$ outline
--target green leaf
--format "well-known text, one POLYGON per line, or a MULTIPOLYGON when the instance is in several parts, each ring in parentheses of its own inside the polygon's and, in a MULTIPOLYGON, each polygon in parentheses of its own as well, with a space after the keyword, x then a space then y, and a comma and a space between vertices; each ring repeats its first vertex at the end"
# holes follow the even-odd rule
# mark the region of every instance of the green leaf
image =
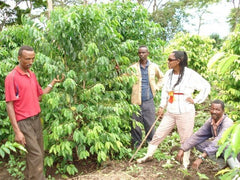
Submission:
POLYGON ((3 146, 0 148, 8 154, 10 154, 10 150, 5 146, 3 146))
POLYGON ((230 141, 231 141, 231 146, 234 153, 237 154, 240 152, 240 124, 239 124, 235 126, 233 131, 232 134, 230 141))
POLYGON ((204 174, 202 174, 198 172, 197 173, 199 177, 199 179, 202 179, 200 180, 204 179, 208 180, 209 178, 204 174))
POLYGON ((96 152, 102 149, 103 149, 104 146, 103 143, 100 142, 96 142, 95 145, 95 150, 96 152))
POLYGON ((225 162, 228 158, 232 153, 232 147, 230 146, 228 146, 226 150, 224 152, 224 156, 225 162))
POLYGON ((230 67, 233 63, 236 59, 237 60, 239 56, 237 55, 231 55, 227 57, 224 58, 224 60, 223 58, 219 64, 217 69, 218 73, 220 73, 224 74, 228 71, 230 67))
POLYGON ((69 175, 76 175, 74 174, 78 173, 78 171, 76 167, 72 164, 68 165, 66 169, 69 175))
POLYGON ((44 164, 50 167, 52 166, 54 161, 53 157, 49 156, 48 156, 44 158, 44 164))
POLYGON ((5 157, 5 153, 0 147, 0 154, 3 159, 5 157))
POLYGON ((104 151, 100 151, 98 154, 97 158, 98 162, 101 162, 106 160, 107 156, 105 152, 104 151))
POLYGON ((122 146, 123 146, 121 142, 120 141, 116 141, 116 144, 119 150, 122 146))
POLYGON ((229 143, 228 141, 226 142, 219 147, 217 153, 216 152, 216 157, 219 157, 223 152, 223 151, 229 143))
POLYGON ((222 144, 228 140, 231 133, 235 126, 234 124, 233 126, 229 127, 223 134, 221 138, 218 143, 219 144, 221 145, 222 144))
POLYGON ((5 145, 6 147, 15 152, 16 152, 16 148, 14 146, 14 144, 13 144, 8 141, 5 143, 5 145))
POLYGON ((209 61, 207 66, 209 67, 207 68, 211 68, 209 69, 213 68, 214 65, 219 61, 220 61, 220 60, 225 54, 223 52, 219 52, 215 54, 209 61))
POLYGON ((27 153, 27 151, 25 147, 15 142, 14 143, 14 147, 15 147, 21 150, 22 151, 27 153))
POLYGON ((174 167, 172 163, 171 165, 171 161, 168 159, 166 163, 161 166, 164 168, 170 168, 174 167))
POLYGON ((108 151, 112 146, 113 148, 113 144, 110 142, 106 142, 105 145, 105 147, 108 151))
POLYGON ((89 153, 87 150, 78 150, 78 153, 79 159, 87 159, 87 156, 88 158, 90 154, 89 153))
POLYGON ((215 177, 219 175, 222 175, 227 173, 232 170, 230 168, 226 168, 224 169, 223 169, 219 171, 215 174, 215 177))

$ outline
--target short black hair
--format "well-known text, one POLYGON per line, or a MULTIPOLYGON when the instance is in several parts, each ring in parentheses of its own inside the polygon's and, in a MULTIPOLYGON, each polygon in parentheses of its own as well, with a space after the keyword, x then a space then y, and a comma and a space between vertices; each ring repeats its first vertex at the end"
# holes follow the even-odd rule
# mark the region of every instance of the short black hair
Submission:
POLYGON ((218 99, 214 100, 211 102, 211 106, 213 104, 220 104, 222 108, 223 111, 225 107, 224 102, 218 99))
POLYGON ((30 46, 29 46, 23 45, 25 46, 21 46, 18 52, 18 56, 21 56, 23 51, 25 50, 30 51, 34 51, 34 49, 30 46))
POLYGON ((148 51, 148 47, 145 45, 140 45, 138 49, 142 48, 146 48, 148 51))

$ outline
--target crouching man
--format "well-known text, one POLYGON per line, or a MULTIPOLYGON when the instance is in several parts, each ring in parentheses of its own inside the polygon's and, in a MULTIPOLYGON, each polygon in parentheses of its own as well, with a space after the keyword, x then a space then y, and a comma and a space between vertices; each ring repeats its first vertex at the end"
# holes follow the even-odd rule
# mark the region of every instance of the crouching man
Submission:
MULTIPOLYGON (((218 147, 218 142, 221 138, 225 130, 229 128, 229 127, 233 125, 233 121, 224 114, 224 103, 220 100, 214 100, 211 104, 210 112, 211 116, 201 128, 191 136, 182 144, 180 149, 176 158, 176 160, 180 162, 184 162, 185 161, 183 157, 184 152, 189 150, 193 148, 194 147, 202 153, 193 163, 192 166, 193 169, 198 169, 201 163, 208 157, 211 159, 216 161, 219 167, 218 168, 220 169, 225 167, 226 165, 225 161, 224 161, 223 157, 216 158, 216 154, 218 150, 219 146, 218 147)), ((230 168, 236 168, 236 167, 240 168, 240 162, 235 158, 231 157, 227 159, 227 164, 228 164, 230 168)))

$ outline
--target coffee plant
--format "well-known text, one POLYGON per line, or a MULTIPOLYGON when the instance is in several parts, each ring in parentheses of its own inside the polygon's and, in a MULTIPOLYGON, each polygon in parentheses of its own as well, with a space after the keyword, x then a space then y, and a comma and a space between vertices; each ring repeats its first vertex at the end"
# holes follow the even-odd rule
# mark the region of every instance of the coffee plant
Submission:
POLYGON ((131 87, 135 81, 135 77, 120 75, 127 72, 130 65, 138 60, 137 53, 138 46, 147 45, 151 53, 150 58, 161 66, 163 61, 162 52, 164 43, 160 38, 161 27, 150 20, 147 10, 142 7, 130 2, 125 3, 116 2, 109 4, 75 6, 66 8, 56 8, 52 13, 50 19, 42 17, 40 23, 34 23, 27 17, 23 17, 23 26, 10 26, 0 33, 0 39, 1 97, 0 102, 1 116, 1 142, 8 143, 1 146, 0 151, 1 156, 15 151, 13 142, 14 136, 5 108, 4 89, 4 80, 6 76, 17 64, 17 52, 19 47, 24 44, 30 45, 35 49, 36 57, 32 69, 35 73, 41 86, 45 87, 56 75, 64 73, 66 77, 62 84, 56 84, 51 93, 43 96, 41 103, 41 120, 43 127, 45 158, 44 167, 50 167, 57 164, 57 173, 73 175, 79 172, 72 162, 76 160, 87 159, 92 155, 99 164, 109 158, 121 159, 131 156, 130 145, 130 125, 132 113, 137 111, 138 107, 130 104, 131 87), (121 68, 118 72, 115 68, 116 64, 121 68))

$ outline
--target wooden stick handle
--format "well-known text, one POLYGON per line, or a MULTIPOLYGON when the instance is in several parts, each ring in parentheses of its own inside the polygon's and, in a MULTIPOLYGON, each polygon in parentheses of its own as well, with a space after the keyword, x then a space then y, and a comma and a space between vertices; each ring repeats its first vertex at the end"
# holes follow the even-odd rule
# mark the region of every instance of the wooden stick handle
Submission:
POLYGON ((137 153, 141 148, 143 144, 147 138, 154 127, 156 123, 160 117, 161 116, 157 116, 156 120, 155 121, 152 125, 145 137, 141 143, 138 147, 136 151, 133 155, 129 161, 130 164, 131 162, 137 153))

